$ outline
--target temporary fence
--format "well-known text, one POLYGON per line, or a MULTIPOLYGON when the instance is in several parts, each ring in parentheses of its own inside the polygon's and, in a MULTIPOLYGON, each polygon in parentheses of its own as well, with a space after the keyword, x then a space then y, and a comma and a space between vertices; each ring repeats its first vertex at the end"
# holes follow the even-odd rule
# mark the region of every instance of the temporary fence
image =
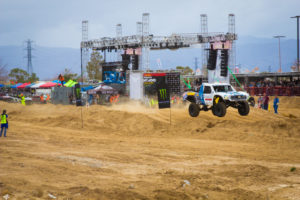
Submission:
POLYGON ((244 89, 252 96, 261 96, 265 94, 269 96, 276 96, 274 95, 281 96, 300 96, 300 86, 276 86, 272 87, 245 87, 244 89))

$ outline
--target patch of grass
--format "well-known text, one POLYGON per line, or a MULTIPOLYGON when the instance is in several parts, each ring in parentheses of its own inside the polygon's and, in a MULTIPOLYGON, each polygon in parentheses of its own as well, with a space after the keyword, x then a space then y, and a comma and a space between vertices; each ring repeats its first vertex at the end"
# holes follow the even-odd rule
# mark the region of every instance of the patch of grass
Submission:
POLYGON ((296 167, 292 167, 290 170, 290 172, 294 172, 296 169, 296 167))

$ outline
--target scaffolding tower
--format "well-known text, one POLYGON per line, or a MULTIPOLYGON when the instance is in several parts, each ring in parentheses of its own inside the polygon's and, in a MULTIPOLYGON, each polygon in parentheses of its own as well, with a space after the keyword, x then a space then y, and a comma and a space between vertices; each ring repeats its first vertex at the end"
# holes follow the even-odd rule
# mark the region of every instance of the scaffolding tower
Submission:
POLYGON ((27 73, 30 75, 32 75, 33 71, 32 62, 32 43, 33 41, 29 39, 26 42, 26 47, 27 45, 26 49, 27 53, 26 57, 27 59, 27 73))
MULTIPOLYGON (((142 18, 142 43, 148 43, 149 35, 149 20, 150 14, 148 13, 143 13, 142 18)), ((143 45, 142 52, 142 70, 149 70, 149 61, 150 47, 147 45, 143 45)))
MULTIPOLYGON (((233 39, 232 41, 231 48, 229 51, 229 67, 231 70, 231 71, 235 72, 236 62, 236 43, 233 39)), ((235 34, 235 15, 233 14, 229 14, 228 17, 228 32, 231 34, 235 34)))
POLYGON ((142 36, 142 30, 143 32, 142 27, 142 22, 136 22, 136 35, 138 36, 142 36))
MULTIPOLYGON (((122 38, 122 24, 117 24, 116 27, 116 38, 118 39, 122 38)), ((123 51, 119 49, 118 51, 117 49, 117 61, 121 61, 122 59, 122 55, 121 57, 122 52, 123 51)))
MULTIPOLYGON (((142 29, 143 25, 142 22, 136 22, 136 33, 137 37, 141 37, 140 38, 142 37, 143 27, 142 29)), ((143 55, 138 55, 138 64, 142 70, 142 56, 143 55)), ((140 54, 141 54, 141 47, 139 53, 140 54)))
MULTIPOLYGON (((82 64, 84 69, 82 70, 86 71, 86 67, 89 60, 89 48, 82 48, 82 64)), ((82 23, 82 42, 87 42, 88 40, 88 22, 87 20, 83 20, 82 23)))
MULTIPOLYGON (((202 62, 202 74, 206 76, 207 74, 207 67, 208 53, 207 48, 208 50, 209 44, 207 43, 203 43, 202 45, 201 43, 202 54, 202 58, 201 56, 202 62)), ((200 16, 201 28, 200 26, 201 32, 201 34, 204 36, 208 36, 208 24, 207 15, 205 14, 201 14, 200 16)))

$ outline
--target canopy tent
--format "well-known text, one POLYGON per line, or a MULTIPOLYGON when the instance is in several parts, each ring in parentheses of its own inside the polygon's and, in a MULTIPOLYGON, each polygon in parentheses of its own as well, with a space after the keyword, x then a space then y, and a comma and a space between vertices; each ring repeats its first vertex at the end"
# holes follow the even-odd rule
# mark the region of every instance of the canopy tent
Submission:
POLYGON ((32 83, 30 84, 25 86, 25 88, 30 88, 37 83, 32 83))
POLYGON ((81 91, 86 91, 90 90, 94 88, 93 86, 85 86, 87 87, 83 87, 82 86, 81 91))
MULTIPOLYGON (((53 80, 52 82, 54 83, 61 84, 61 81, 59 80, 53 80)), ((64 84, 67 82, 63 81, 63 85, 64 84)))
POLYGON ((30 85, 30 83, 24 83, 21 85, 16 87, 19 89, 23 89, 28 85, 30 85))
POLYGON ((68 82, 63 85, 66 87, 73 87, 76 83, 77 85, 77 82, 72 80, 69 80, 68 82))
POLYGON ((32 86, 30 87, 34 89, 37 88, 38 88, 42 85, 46 83, 45 81, 40 81, 42 82, 39 82, 35 84, 32 86))
POLYGON ((5 86, 2 84, 0 84, 0 88, 3 87, 5 86))
POLYGON ((11 86, 11 88, 16 88, 24 83, 18 83, 16 84, 11 86))
POLYGON ((61 86, 61 84, 52 82, 47 82, 47 83, 40 85, 39 88, 48 88, 52 87, 61 86))
POLYGON ((75 86, 75 85, 79 83, 74 81, 73 82, 70 86, 71 87, 75 86))
POLYGON ((101 85, 93 89, 87 91, 88 94, 94 94, 98 93, 105 94, 118 94, 118 91, 115 89, 109 86, 105 85, 101 85))

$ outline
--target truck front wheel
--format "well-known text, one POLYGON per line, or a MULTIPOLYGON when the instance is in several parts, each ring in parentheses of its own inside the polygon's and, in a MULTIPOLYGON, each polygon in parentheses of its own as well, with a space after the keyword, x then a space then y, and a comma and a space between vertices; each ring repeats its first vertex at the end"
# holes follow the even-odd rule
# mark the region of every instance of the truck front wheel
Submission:
POLYGON ((197 117, 199 115, 200 109, 199 105, 198 105, 195 103, 191 103, 189 106, 189 113, 191 117, 197 117))
POLYGON ((224 117, 226 113, 226 106, 224 102, 220 102, 216 104, 215 104, 212 109, 213 114, 216 116, 220 117, 224 117))
POLYGON ((245 116, 249 114, 250 108, 248 102, 240 102, 238 107, 238 111, 241 116, 245 116))

